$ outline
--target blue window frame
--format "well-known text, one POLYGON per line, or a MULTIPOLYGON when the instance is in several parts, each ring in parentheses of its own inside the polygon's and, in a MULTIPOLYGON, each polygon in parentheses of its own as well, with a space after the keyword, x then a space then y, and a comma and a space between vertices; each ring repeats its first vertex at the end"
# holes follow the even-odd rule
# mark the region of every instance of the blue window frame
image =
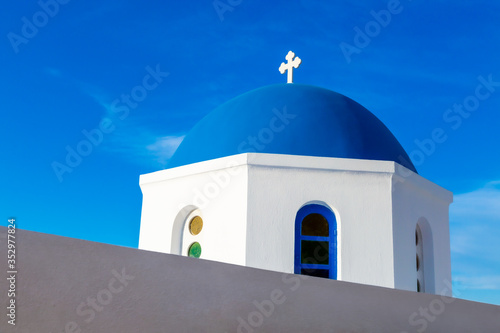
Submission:
POLYGON ((333 279, 337 279, 337 228, 335 214, 327 207, 317 204, 311 204, 303 207, 297 212, 295 224, 295 274, 300 274, 333 279))

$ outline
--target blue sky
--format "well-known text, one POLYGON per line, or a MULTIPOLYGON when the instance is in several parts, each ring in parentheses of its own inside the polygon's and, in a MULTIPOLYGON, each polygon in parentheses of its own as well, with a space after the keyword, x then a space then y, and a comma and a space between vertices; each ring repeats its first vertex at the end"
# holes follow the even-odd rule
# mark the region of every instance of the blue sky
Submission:
POLYGON ((328 88, 352 98, 370 110, 388 126, 411 156, 421 175, 454 192, 455 200, 450 212, 453 283, 458 297, 500 305, 500 152, 499 145, 500 105, 500 3, 489 1, 373 1, 219 1, 217 10, 213 1, 171 1, 147 3, 136 1, 63 0, 42 2, 7 2, 0 14, 0 24, 3 41, 0 46, 2 116, 0 145, 5 157, 0 167, 3 175, 0 198, 4 226, 10 216, 16 217, 19 228, 137 248, 142 200, 138 175, 162 169, 183 137, 196 122, 221 103, 255 88, 287 80, 277 69, 290 49, 304 61, 294 75, 295 82, 328 88), (66 164, 67 152, 79 148, 88 153, 79 160, 72 160, 72 167, 54 172, 54 163, 66 164), (94 129, 107 130, 89 147, 81 144, 94 129), (435 129, 440 129, 447 139, 430 144, 435 129), (125 100, 130 93, 140 97, 137 101, 125 100), (122 113, 112 113, 112 105, 122 107, 122 113))

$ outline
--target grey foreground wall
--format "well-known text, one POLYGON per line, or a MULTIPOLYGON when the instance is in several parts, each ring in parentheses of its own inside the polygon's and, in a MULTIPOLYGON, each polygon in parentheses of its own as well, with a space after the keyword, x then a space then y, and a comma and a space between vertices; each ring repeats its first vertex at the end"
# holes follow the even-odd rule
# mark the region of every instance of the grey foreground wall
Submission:
POLYGON ((60 333, 65 332, 259 332, 397 332, 500 332, 500 307, 468 301, 329 280, 285 274, 165 254, 144 251, 20 230, 16 232, 17 275, 15 283, 16 317, 15 326, 8 324, 8 289, 6 228, 0 228, 0 267, 4 277, 0 281, 0 332, 60 333))

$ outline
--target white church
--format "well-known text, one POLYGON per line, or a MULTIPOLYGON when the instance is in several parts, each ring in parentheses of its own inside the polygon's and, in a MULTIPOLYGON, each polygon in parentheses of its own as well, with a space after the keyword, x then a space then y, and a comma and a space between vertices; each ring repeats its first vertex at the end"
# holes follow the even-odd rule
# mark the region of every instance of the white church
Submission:
POLYGON ((279 69, 281 73, 288 71, 288 83, 273 85, 254 90, 230 100, 210 113, 189 132, 172 158, 167 169, 140 176, 143 201, 139 249, 194 257, 281 272, 307 275, 392 288, 430 293, 452 292, 448 286, 451 278, 449 226, 449 206, 453 199, 453 194, 419 175, 403 148, 387 127, 369 111, 348 97, 323 88, 293 83, 293 69, 300 65, 301 61, 291 50, 279 69))
MULTIPOLYGON (((0 315, 0 330, 8 332, 58 332, 71 333, 94 332, 205 332, 209 333, 304 332, 384 333, 461 332, 497 333, 500 326, 500 307, 452 298, 450 258, 449 207, 453 199, 452 193, 420 176, 401 145, 386 126, 369 111, 348 97, 323 88, 293 83, 293 72, 302 61, 290 51, 279 68, 282 74, 287 73, 287 83, 263 87, 234 98, 212 111, 188 133, 170 161, 167 169, 139 176, 143 198, 139 250, 22 230, 16 230, 19 259, 16 286, 17 321, 15 326, 7 323, 8 316, 0 315)), ((7 228, 0 227, 0 247, 7 248, 7 228)), ((6 294, 9 287, 7 279, 0 279, 0 292, 6 294)), ((7 260, 2 260, 0 269, 7 273, 7 260)))

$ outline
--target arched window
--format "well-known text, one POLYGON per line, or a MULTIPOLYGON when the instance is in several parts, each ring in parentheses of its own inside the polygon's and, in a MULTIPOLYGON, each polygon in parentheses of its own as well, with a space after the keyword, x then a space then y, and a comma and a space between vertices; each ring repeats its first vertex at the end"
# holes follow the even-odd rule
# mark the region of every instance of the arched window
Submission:
POLYGON ((337 229, 335 215, 329 208, 318 204, 311 204, 303 207, 297 212, 295 224, 295 274, 299 274, 326 278, 337 279, 337 229))
POLYGON ((203 253, 202 248, 204 242, 204 224, 202 212, 197 207, 189 206, 182 209, 176 218, 173 229, 172 236, 172 253, 197 258, 201 258, 203 253))
POLYGON ((423 243, 422 232, 419 225, 417 224, 415 231, 416 254, 416 271, 417 275, 416 288, 417 292, 425 292, 425 286, 424 263, 424 256, 423 243))

